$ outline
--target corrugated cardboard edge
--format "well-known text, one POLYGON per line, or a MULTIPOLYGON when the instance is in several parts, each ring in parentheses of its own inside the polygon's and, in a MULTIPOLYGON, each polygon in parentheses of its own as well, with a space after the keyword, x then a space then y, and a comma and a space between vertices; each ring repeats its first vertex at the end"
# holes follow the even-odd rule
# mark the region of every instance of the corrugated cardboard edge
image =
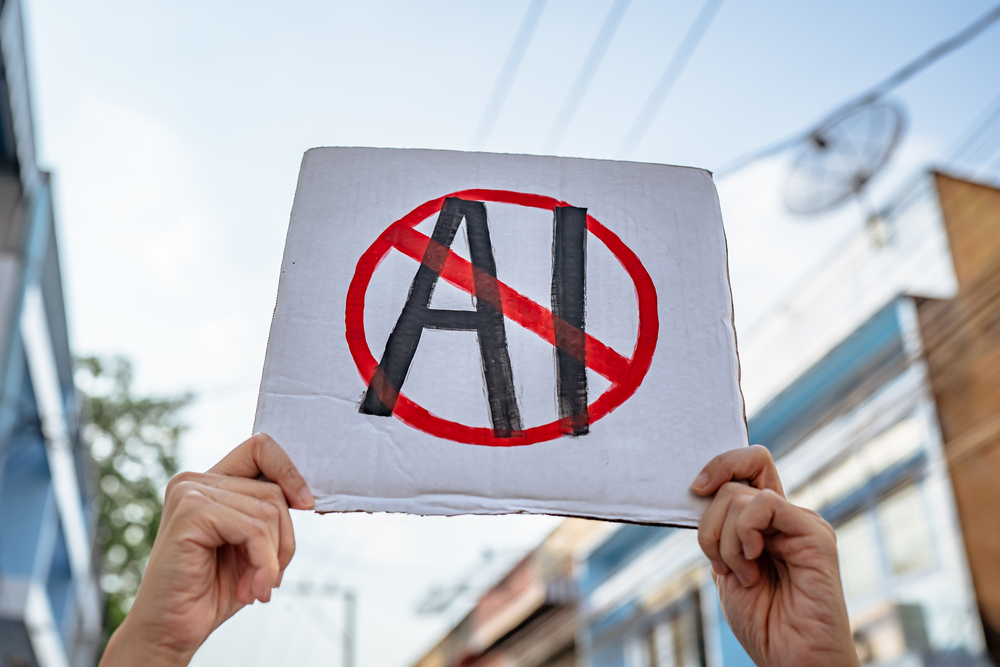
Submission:
MULTIPOLYGON (((645 521, 611 517, 604 517, 584 514, 550 513, 537 512, 524 510, 517 510, 498 513, 483 514, 478 513, 471 516, 493 516, 516 515, 547 516, 593 520, 615 523, 669 528, 688 529, 696 530, 698 526, 696 521, 688 523, 645 521)), ((416 514, 412 512, 379 512, 364 510, 314 510, 316 514, 324 515, 329 514, 404 514, 416 516, 470 516, 466 513, 446 514, 416 514)))
POLYGON ((288 239, 291 232, 291 222, 295 210, 304 170, 304 166, 308 153, 315 149, 309 149, 303 153, 296 182, 292 205, 289 212, 288 222, 279 270, 279 279, 275 289, 275 301, 265 347, 265 357, 263 361, 261 375, 256 404, 251 436, 258 433, 257 425, 262 398, 264 394, 264 385, 269 357, 267 353, 271 346, 271 333, 274 329, 274 320, 277 313, 278 301, 280 296, 282 277, 284 272, 285 256, 288 246, 288 239))
MULTIPOLYGON (((443 514, 437 512, 403 511, 375 511, 356 509, 315 509, 317 514, 342 513, 390 513, 411 514, 419 516, 462 516, 471 514, 485 516, 511 514, 527 514, 589 519, 629 524, 693 529, 697 528, 698 519, 691 518, 689 523, 679 523, 672 520, 633 520, 610 514, 601 516, 596 514, 547 512, 539 509, 517 509, 508 511, 462 512, 443 514)), ((639 162, 639 163, 700 171, 708 177, 716 202, 724 246, 726 281, 730 296, 730 322, 736 366, 736 381, 741 403, 740 407, 748 442, 749 438, 746 412, 746 403, 741 384, 742 369, 739 356, 738 337, 735 324, 735 309, 729 265, 728 242, 722 217, 721 203, 712 171, 698 167, 639 162)), ((288 246, 288 237, 291 233, 291 226, 303 173, 303 166, 309 153, 325 147, 314 147, 304 152, 300 165, 295 194, 289 216, 289 222, 285 240, 285 250, 288 246)), ((257 433, 257 422, 268 358, 265 352, 254 420, 253 434, 257 433)), ((280 294, 282 268, 280 272, 266 349, 270 348, 270 340, 280 294)), ((284 249, 280 266, 284 267, 285 260, 284 249)), ((367 148, 357 147, 337 146, 336 148, 367 148)), ((343 500, 344 496, 337 494, 336 498, 343 500)), ((603 161, 616 162, 621 161, 608 159, 603 161)), ((324 499, 317 499, 318 506, 324 499)), ((411 149, 416 150, 436 150, 432 149, 411 149)))
MULTIPOLYGON (((737 368, 737 386, 739 391, 743 416, 744 427, 747 432, 747 440, 749 445, 749 435, 748 422, 746 412, 746 401, 742 389, 742 371, 739 353, 738 333, 735 322, 735 306, 729 266, 728 245, 728 238, 726 234, 724 221, 722 227, 725 252, 726 280, 729 287, 730 298, 731 320, 737 368)), ((713 173, 711 171, 705 170, 711 180, 718 200, 718 191, 715 185, 713 173)), ((721 201, 719 201, 720 220, 722 215, 721 206, 721 201)))

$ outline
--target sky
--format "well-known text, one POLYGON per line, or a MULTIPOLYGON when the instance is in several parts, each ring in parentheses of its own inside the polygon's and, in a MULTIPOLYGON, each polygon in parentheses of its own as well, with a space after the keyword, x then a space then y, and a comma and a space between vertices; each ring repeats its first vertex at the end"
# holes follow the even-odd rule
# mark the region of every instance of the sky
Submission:
MULTIPOLYGON (((192 390, 199 398, 184 415, 191 428, 183 438, 182 465, 203 471, 250 434, 288 218, 302 153, 314 146, 412 147, 469 150, 529 1, 211 2, 142 3, 119 1, 23 0, 40 165, 52 171, 72 345, 76 354, 122 355, 133 361, 138 392, 164 396, 192 390)), ((716 169, 741 155, 806 129, 832 109, 989 10, 985 2, 726 0, 630 159, 716 169)), ((889 97, 906 110, 907 132, 887 168, 873 182, 865 206, 854 201, 809 219, 790 215, 781 204, 792 152, 777 156, 717 180, 726 228, 738 335, 746 335, 786 292, 921 171, 934 165, 993 183, 1000 181, 1000 136, 986 132, 964 161, 952 155, 1000 94, 1000 27, 995 27, 897 89, 889 97)), ((555 526, 558 519, 526 516, 431 518, 393 515, 298 515, 295 519, 299 549, 285 581, 328 583, 355 590, 358 600, 357 664, 403 667, 418 657, 474 603, 475 594, 555 526), (414 610, 431 586, 460 584, 473 571, 468 589, 444 615, 420 616, 414 610)), ((702 1, 632 0, 555 154, 616 159, 627 133, 699 10, 702 1)), ((549 0, 483 150, 539 154, 613 1, 549 0)), ((307 598, 279 592, 272 603, 245 609, 206 643, 194 664, 300 664, 338 664, 342 598, 307 598)))

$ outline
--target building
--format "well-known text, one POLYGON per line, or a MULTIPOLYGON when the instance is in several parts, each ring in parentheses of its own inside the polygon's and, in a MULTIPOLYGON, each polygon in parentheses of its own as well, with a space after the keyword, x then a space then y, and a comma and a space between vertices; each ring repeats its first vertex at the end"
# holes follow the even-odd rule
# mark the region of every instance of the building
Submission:
MULTIPOLYGON (((857 650, 865 665, 971 665, 1000 664, 1000 446, 1000 287, 1000 189, 933 172, 922 175, 895 203, 845 242, 747 335, 740 335, 740 352, 750 440, 770 448, 791 501, 818 511, 837 531, 843 582, 857 650)), ((723 618, 708 565, 691 530, 599 522, 576 545, 575 664, 586 667, 740 667, 753 665, 723 618)), ((570 664, 569 657, 554 664, 525 659, 527 647, 552 632, 532 634, 534 611, 486 637, 476 616, 519 607, 516 594, 493 606, 501 590, 526 588, 528 558, 503 580, 419 666, 570 664)))
MULTIPOLYGON (((842 575, 856 646, 864 664, 959 665, 984 664, 985 637, 996 637, 1000 492, 995 483, 1000 452, 990 446, 1000 441, 1000 297, 1000 191, 933 173, 923 177, 890 208, 839 249, 740 343, 750 439, 771 449, 790 499, 819 512, 837 529, 842 575)), ((739 666, 752 664, 721 617, 716 591, 692 531, 622 525, 581 555, 581 665, 596 667, 739 666)))
POLYGON ((917 309, 931 385, 937 407, 947 461, 951 471, 959 515, 990 656, 995 664, 1000 664, 1000 487, 1000 404, 1000 190, 938 174, 935 178, 957 276, 958 293, 952 300, 917 299, 917 309))
MULTIPOLYGON (((702 665, 730 664, 711 652, 719 641, 728 640, 727 647, 740 646, 721 618, 714 588, 692 530, 623 524, 609 527, 607 536, 591 550, 580 553, 581 613, 579 631, 580 659, 577 665, 656 666, 696 667, 702 665)), ((745 664, 752 665, 744 653, 745 664)))
POLYGON ((512 665, 523 667, 574 667, 577 663, 576 637, 577 625, 575 554, 604 529, 605 524, 578 519, 567 519, 484 595, 469 614, 414 666, 417 667, 498 667, 512 665))
POLYGON ((80 442, 79 403, 73 379, 73 360, 70 353, 49 178, 36 164, 31 102, 26 70, 20 2, 4 0, 0 6, 0 255, 0 665, 74 667, 95 664, 102 626, 102 610, 95 565, 93 536, 96 519, 87 470, 87 455, 80 442))

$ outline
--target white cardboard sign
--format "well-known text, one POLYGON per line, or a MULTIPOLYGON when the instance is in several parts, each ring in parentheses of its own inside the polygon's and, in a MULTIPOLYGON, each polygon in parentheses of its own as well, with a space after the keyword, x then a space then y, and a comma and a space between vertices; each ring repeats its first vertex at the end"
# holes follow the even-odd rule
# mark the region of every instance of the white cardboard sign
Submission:
POLYGON ((694 526, 704 505, 688 491, 695 474, 715 454, 747 444, 721 212, 711 175, 704 170, 647 164, 535 156, 420 150, 319 148, 304 155, 290 221, 258 403, 255 432, 268 432, 286 449, 306 477, 321 511, 383 511, 435 514, 543 513, 694 526))

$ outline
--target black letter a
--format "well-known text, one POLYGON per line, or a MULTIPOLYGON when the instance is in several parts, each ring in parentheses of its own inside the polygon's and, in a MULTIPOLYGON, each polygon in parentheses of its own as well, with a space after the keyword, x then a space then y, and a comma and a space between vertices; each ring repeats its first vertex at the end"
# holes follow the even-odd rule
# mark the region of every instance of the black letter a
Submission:
POLYGON ((509 437, 522 426, 514 389, 511 365, 507 348, 504 319, 484 203, 449 197, 445 201, 420 266, 411 285, 408 297, 401 314, 387 342, 384 354, 364 396, 360 411, 366 415, 391 416, 424 328, 459 331, 476 331, 478 335, 493 430, 496 437, 509 437), (430 309, 429 305, 433 291, 463 217, 466 221, 474 280, 476 311, 459 311, 430 309))

